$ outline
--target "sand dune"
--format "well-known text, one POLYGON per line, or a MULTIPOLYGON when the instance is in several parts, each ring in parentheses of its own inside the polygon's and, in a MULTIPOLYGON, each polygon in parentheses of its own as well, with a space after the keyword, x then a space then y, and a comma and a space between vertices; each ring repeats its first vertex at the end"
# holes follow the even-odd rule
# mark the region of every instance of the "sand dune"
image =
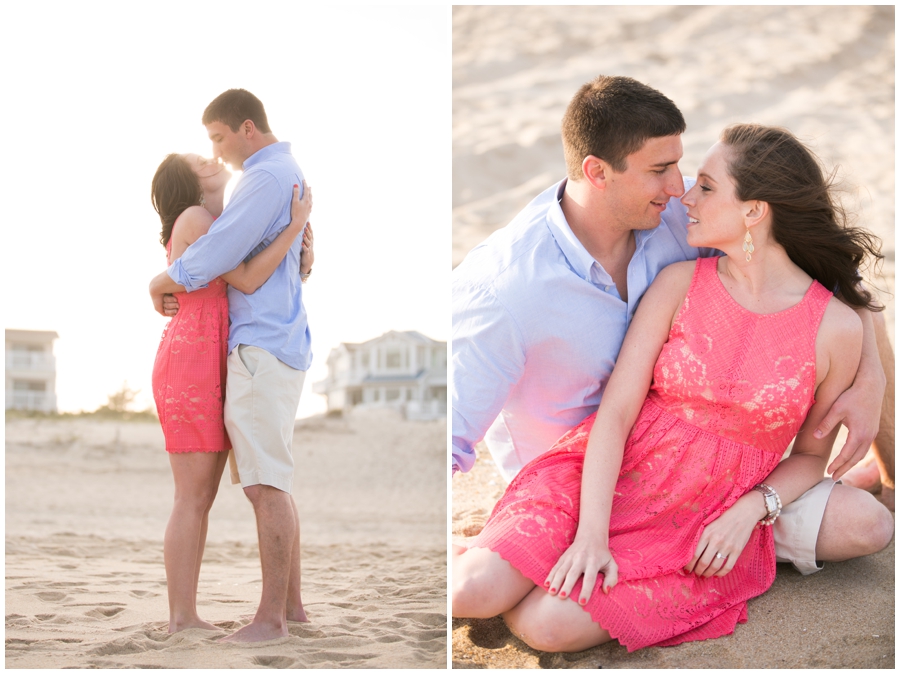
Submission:
POLYGON ((200 580, 200 614, 224 630, 222 634, 193 630, 167 635, 167 602, 161 543, 173 491, 161 433, 154 424, 71 420, 13 420, 6 423, 6 666, 18 668, 224 667, 381 668, 443 668, 446 664, 446 559, 445 422, 405 422, 389 412, 359 414, 345 420, 317 418, 298 423, 295 433, 295 495, 302 519, 304 599, 311 623, 290 623, 290 637, 257 645, 233 645, 216 641, 250 621, 259 598, 261 579, 252 510, 239 488, 223 483, 210 516, 209 538, 200 580))

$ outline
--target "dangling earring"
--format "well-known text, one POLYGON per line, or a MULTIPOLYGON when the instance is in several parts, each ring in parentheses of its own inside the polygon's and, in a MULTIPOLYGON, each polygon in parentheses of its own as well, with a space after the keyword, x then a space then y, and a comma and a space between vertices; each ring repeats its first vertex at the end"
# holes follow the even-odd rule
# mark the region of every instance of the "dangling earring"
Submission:
POLYGON ((749 262, 751 261, 751 254, 755 251, 750 231, 748 227, 745 235, 742 250, 746 252, 746 261, 749 262))
MULTIPOLYGON (((201 194, 199 204, 201 207, 205 207, 205 202, 206 204, 205 197, 205 196, 202 192, 201 194)), ((749 231, 748 234, 749 236, 749 231)))

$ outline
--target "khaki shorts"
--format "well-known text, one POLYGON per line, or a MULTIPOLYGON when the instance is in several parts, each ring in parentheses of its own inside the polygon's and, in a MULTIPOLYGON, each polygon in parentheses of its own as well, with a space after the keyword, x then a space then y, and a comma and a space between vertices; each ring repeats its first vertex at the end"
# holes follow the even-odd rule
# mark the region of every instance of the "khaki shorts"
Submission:
POLYGON ((293 472, 292 443, 294 424, 302 388, 306 373, 289 367, 265 350, 255 346, 239 345, 228 356, 224 420, 233 448, 232 479, 236 465, 242 487, 264 484, 291 493, 293 472))
POLYGON ((829 497, 836 482, 827 477, 784 508, 772 527, 775 541, 776 558, 778 562, 791 562, 802 575, 808 575, 824 568, 816 563, 815 552, 818 533, 829 497))

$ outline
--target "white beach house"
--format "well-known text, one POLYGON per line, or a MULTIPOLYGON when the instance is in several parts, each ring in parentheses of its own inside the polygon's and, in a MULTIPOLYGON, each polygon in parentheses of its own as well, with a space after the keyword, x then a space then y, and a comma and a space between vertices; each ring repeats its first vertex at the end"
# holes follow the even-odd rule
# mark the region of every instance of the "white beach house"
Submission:
POLYGON ((55 331, 42 331, 5 329, 6 344, 5 383, 5 409, 32 410, 46 412, 57 412, 57 405, 55 389, 56 377, 56 360, 53 354, 53 342, 59 337, 55 331))
POLYGON ((328 412, 346 411, 355 406, 379 407, 384 406, 399 408, 408 419, 434 419, 446 416, 447 400, 447 344, 430 338, 416 331, 391 331, 364 343, 342 343, 331 351, 327 360, 329 373, 326 379, 313 384, 313 391, 326 396, 328 412))

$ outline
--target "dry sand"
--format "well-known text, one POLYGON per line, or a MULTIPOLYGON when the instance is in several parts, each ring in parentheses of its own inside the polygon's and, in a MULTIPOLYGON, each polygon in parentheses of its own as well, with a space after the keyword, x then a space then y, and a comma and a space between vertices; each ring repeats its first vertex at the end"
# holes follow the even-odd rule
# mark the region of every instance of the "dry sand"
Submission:
MULTIPOLYGON (((453 8, 453 265, 494 230, 507 224, 535 195, 566 175, 558 127, 567 103, 580 85, 601 73, 631 76, 661 90, 681 108, 687 122, 681 169, 690 176, 726 124, 743 121, 786 126, 811 145, 828 166, 838 165, 846 186, 845 203, 862 224, 882 238, 885 261, 881 273, 868 277, 882 292, 890 338, 894 338, 894 8, 809 6, 495 7, 453 8)), ((651 648, 631 654, 615 643, 570 656, 538 654, 513 637, 500 621, 455 620, 453 624, 453 667, 815 667, 894 667, 894 545, 886 550, 868 558, 828 566, 824 571, 805 579, 788 566, 780 565, 774 588, 749 604, 750 620, 731 637, 670 648, 651 648)), ((453 478, 453 531, 457 536, 476 532, 505 486, 483 448, 473 472, 453 478)))
MULTIPOLYGON (((161 432, 154 423, 16 419, 6 422, 6 668, 284 668, 445 668, 447 659, 446 582, 446 422, 406 422, 390 411, 358 413, 345 420, 318 418, 299 421, 294 434, 295 496, 301 515, 304 601, 311 623, 290 623, 290 637, 257 645, 217 644, 222 635, 196 630, 167 635, 167 605, 162 540, 174 490, 161 432)), ((201 573, 198 604, 201 616, 230 632, 250 621, 259 600, 261 581, 253 511, 239 487, 228 484, 227 472, 210 516, 209 540, 201 573)))

